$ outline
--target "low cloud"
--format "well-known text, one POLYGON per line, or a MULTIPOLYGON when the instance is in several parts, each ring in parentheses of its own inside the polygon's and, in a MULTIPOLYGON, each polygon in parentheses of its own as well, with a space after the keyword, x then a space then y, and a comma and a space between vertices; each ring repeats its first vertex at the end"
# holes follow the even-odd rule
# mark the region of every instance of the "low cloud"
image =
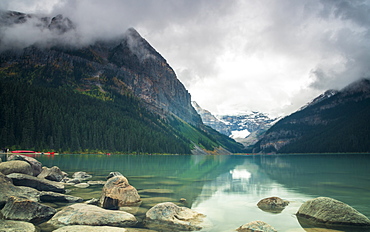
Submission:
MULTIPOLYGON (((272 1, 268 0, 254 1, 201 0, 197 1, 181 0, 124 0, 55 0, 51 1, 13 0, 3 0, 0 4, 1 9, 22 11, 28 13, 43 13, 50 17, 60 14, 72 20, 76 26, 76 30, 72 30, 65 34, 63 41, 81 45, 91 43, 97 39, 101 39, 122 36, 128 28, 133 27, 169 62, 192 95, 193 100, 197 101, 201 106, 217 114, 230 113, 245 110, 254 110, 277 114, 289 114, 328 89, 339 89, 360 78, 370 77, 370 14, 370 2, 366 0, 304 0, 300 1, 288 0, 272 1)), ((19 44, 26 46, 37 43, 48 43, 55 40, 55 36, 50 30, 30 29, 18 24, 15 28, 1 29, 0 39, 9 44, 19 44)), ((31 20, 32 26, 36 23, 31 20)))

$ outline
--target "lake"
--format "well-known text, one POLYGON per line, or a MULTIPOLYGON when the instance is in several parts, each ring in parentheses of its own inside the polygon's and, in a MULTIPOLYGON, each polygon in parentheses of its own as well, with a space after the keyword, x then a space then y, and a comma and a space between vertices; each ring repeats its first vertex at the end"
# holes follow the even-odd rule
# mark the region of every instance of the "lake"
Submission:
MULTIPOLYGON (((330 197, 345 202, 370 218, 370 154, 347 154, 335 155, 331 154, 283 155, 235 155, 227 156, 165 155, 64 155, 35 157, 47 167, 56 166, 70 175, 77 171, 85 171, 94 176, 91 180, 106 180, 106 176, 113 171, 117 171, 123 174, 138 191, 143 201, 136 213, 137 219, 142 219, 148 209, 158 203, 169 201, 174 202, 179 205, 188 207, 207 216, 214 226, 213 231, 233 231, 241 225, 256 220, 265 221, 279 231, 318 231, 307 228, 303 230, 295 215, 302 202, 320 196, 330 197), (257 206, 258 201, 264 198, 277 196, 291 202, 281 213, 276 214, 262 211, 257 206), (186 202, 180 202, 180 198, 185 198, 186 202)), ((100 197, 102 185, 95 185, 85 189, 69 187, 71 195, 80 196, 87 200, 100 197)), ((59 208, 64 205, 52 205, 59 208)))

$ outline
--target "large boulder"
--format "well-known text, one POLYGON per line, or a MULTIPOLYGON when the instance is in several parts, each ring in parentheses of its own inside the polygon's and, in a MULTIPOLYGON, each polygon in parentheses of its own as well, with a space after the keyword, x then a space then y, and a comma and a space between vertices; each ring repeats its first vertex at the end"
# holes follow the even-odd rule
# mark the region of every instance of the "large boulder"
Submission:
POLYGON ((209 222, 205 218, 206 216, 202 214, 188 208, 184 207, 180 207, 170 202, 164 202, 156 205, 147 211, 146 216, 144 222, 146 227, 156 230, 163 231, 191 231, 200 230, 211 226, 209 222))
POLYGON ((4 220, 2 221, 0 221, 0 231, 3 232, 38 232, 39 230, 31 223, 22 221, 4 220))
POLYGON ((323 224, 327 227, 331 227, 335 228, 338 226, 357 226, 363 227, 370 228, 370 220, 364 215, 360 213, 356 210, 350 206, 344 203, 334 199, 326 197, 319 197, 314 199, 306 201, 299 209, 297 213, 298 219, 307 223, 315 225, 321 225, 323 224))
POLYGON ((28 162, 19 160, 11 160, 13 161, 9 161, 0 163, 0 172, 6 175, 13 173, 21 173, 29 175, 33 175, 33 171, 30 164, 28 162))
POLYGON ((141 200, 136 188, 130 185, 127 179, 123 176, 115 176, 108 179, 102 190, 102 195, 100 199, 100 206, 107 209, 117 209, 121 207, 140 204, 141 200))
POLYGON ((56 230, 53 231, 56 232, 79 232, 83 231, 96 232, 128 232, 128 230, 124 228, 115 227, 107 226, 94 226, 78 225, 74 225, 72 226, 68 226, 62 227, 56 230))
POLYGON ((39 199, 39 193, 40 192, 35 189, 27 187, 21 186, 14 186, 11 179, 4 175, 4 174, 0 173, 0 208, 3 208, 5 204, 10 196, 15 196, 24 197, 34 201, 38 201, 39 199))
POLYGON ((41 173, 36 177, 41 178, 43 178, 48 180, 60 182, 65 176, 67 174, 63 172, 56 166, 54 166, 50 168, 44 167, 43 166, 41 173))
POLYGON ((116 211, 103 209, 97 206, 80 203, 75 204, 71 205, 64 208, 53 216, 47 223, 54 225, 52 226, 60 227, 72 225, 79 225, 102 226, 114 226, 121 227, 132 226, 136 224, 137 222, 136 218, 133 215, 123 211, 116 211))
POLYGON ((1 211, 5 219, 27 221, 33 223, 40 223, 46 221, 52 217, 56 212, 54 208, 41 204, 37 202, 26 199, 26 198, 12 196, 8 198, 8 199, 4 207, 1 211))
POLYGON ((61 183, 47 180, 24 174, 18 173, 13 173, 8 175, 7 176, 7 177, 12 179, 14 185, 21 186, 25 186, 34 188, 40 191, 50 191, 54 192, 65 193, 65 186, 61 183))
POLYGON ((277 232, 272 226, 262 221, 255 221, 248 223, 241 226, 237 229, 236 230, 236 231, 241 232, 277 232))
POLYGON ((39 197, 41 202, 65 202, 74 203, 83 202, 83 198, 78 197, 64 194, 47 191, 41 191, 39 197))
POLYGON ((119 172, 110 172, 106 179, 109 179, 116 176, 124 176, 119 172))
POLYGON ((265 198, 259 201, 257 205, 260 209, 267 212, 276 213, 280 213, 289 203, 289 201, 284 200, 278 197, 268 197, 270 198, 265 198))
POLYGON ((19 160, 28 162, 31 166, 33 172, 33 176, 37 176, 41 173, 42 169, 42 165, 39 161, 34 158, 26 156, 20 155, 12 155, 8 157, 8 161, 11 160, 19 160))

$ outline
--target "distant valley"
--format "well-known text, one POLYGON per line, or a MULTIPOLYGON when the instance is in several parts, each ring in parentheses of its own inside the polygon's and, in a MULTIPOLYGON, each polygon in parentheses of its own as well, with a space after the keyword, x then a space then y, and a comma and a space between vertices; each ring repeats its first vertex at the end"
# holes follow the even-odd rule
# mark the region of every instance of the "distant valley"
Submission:
POLYGON ((192 104, 202 119, 203 123, 220 132, 234 139, 242 144, 247 147, 252 145, 256 143, 262 136, 278 119, 269 117, 267 114, 252 111, 250 112, 241 113, 237 115, 218 115, 216 116, 207 110, 204 109, 200 106, 193 100, 192 104))

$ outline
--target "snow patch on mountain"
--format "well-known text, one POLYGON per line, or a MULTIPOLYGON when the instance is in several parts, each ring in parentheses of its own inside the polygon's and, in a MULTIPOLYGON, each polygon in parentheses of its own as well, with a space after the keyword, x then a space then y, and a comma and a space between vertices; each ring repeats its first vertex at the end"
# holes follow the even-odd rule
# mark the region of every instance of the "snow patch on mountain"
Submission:
POLYGON ((193 101, 192 104, 202 119, 203 123, 224 134, 247 146, 251 145, 258 141, 259 137, 273 125, 278 119, 272 118, 268 115, 260 112, 252 111, 239 112, 233 115, 214 115, 210 112, 200 107, 197 103, 193 101))
POLYGON ((244 130, 239 131, 235 130, 237 131, 232 131, 230 137, 235 139, 236 138, 246 138, 249 134, 250 136, 250 134, 249 130, 246 129, 244 130))

